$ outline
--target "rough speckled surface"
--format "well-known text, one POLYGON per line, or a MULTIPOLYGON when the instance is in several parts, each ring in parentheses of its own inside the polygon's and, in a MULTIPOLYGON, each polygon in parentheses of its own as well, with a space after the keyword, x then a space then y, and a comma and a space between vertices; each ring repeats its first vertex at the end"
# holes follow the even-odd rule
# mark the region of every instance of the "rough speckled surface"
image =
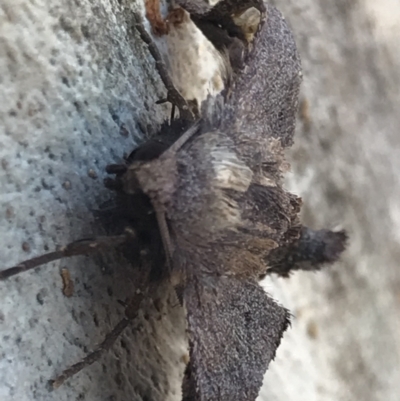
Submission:
MULTIPOLYGON (((399 100, 400 63, 399 34, 400 8, 396 0, 322 1, 309 0, 289 1, 275 1, 291 23, 297 38, 304 66, 303 103, 296 144, 291 155, 294 171, 287 183, 305 199, 304 219, 318 228, 339 223, 351 232, 351 245, 342 263, 325 272, 313 275, 298 273, 289 280, 275 279, 266 281, 266 289, 294 312, 294 320, 265 379, 261 400, 273 401, 398 401, 400 376, 400 271, 398 266, 400 233, 398 134, 400 130, 399 100)), ((60 244, 102 231, 90 212, 110 196, 101 184, 105 164, 120 160, 143 136, 153 134, 166 111, 153 103, 165 94, 148 53, 131 28, 129 9, 136 4, 127 0, 3 0, 0 4, 0 262, 3 268, 60 244), (89 169, 96 171, 97 179, 89 178, 89 169), (29 252, 22 251, 22 243, 29 243, 29 252)), ((96 258, 77 258, 58 262, 0 284, 0 399, 5 401, 62 400, 114 401, 131 400, 178 400, 185 348, 183 314, 167 287, 160 289, 160 296, 166 299, 161 310, 145 303, 136 331, 130 328, 107 356, 51 394, 45 388, 46 381, 92 349, 121 317, 124 309, 116 301, 125 298, 135 289, 135 271, 116 255, 103 255, 96 258), (75 283, 74 296, 67 299, 62 293, 60 269, 67 266, 75 283)))
MULTIPOLYGON (((0 210, 1 266, 5 267, 75 239, 102 232, 99 224, 94 221, 91 211, 109 198, 110 193, 102 186, 105 164, 120 160, 125 152, 130 152, 140 138, 155 132, 166 111, 154 102, 166 94, 158 76, 154 73, 152 59, 132 28, 128 2, 108 1, 10 1, 0 3, 0 210), (89 170, 94 170, 97 179, 89 178, 89 170)), ((172 295, 159 313, 149 304, 150 321, 139 319, 142 327, 137 334, 130 328, 109 354, 99 362, 82 372, 54 393, 49 393, 45 387, 47 380, 91 350, 120 319, 124 310, 116 301, 123 300, 136 288, 134 270, 118 257, 107 255, 96 259, 80 257, 55 263, 0 284, 0 399, 4 401, 57 400, 118 400, 127 399, 156 400, 173 399, 180 390, 179 380, 175 379, 184 367, 180 359, 186 351, 183 314, 172 295), (75 285, 73 298, 63 296, 60 269, 68 267, 75 285)), ((165 297, 168 290, 164 289, 160 295, 165 297)))

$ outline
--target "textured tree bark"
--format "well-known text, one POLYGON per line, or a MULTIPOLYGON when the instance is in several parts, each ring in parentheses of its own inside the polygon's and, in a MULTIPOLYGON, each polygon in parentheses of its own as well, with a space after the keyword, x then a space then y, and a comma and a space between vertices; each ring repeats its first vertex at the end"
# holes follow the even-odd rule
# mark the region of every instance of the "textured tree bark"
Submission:
MULTIPOLYGON (((139 6, 132 1, 6 1, 0 2, 0 105, 1 269, 76 239, 102 234, 102 229, 91 213, 112 195, 103 185, 105 164, 118 162, 147 136, 156 133, 160 122, 166 117, 168 109, 154 104, 167 93, 154 69, 153 60, 133 27, 131 11, 139 6)), ((185 323, 181 309, 167 287, 160 289, 160 303, 145 302, 139 317, 115 345, 110 353, 53 392, 47 391, 46 382, 94 348, 123 316, 124 308, 116 302, 134 294, 139 273, 116 254, 104 254, 97 258, 83 257, 63 260, 0 284, 0 399, 5 401, 52 400, 121 400, 125 399, 160 400, 179 399, 180 384, 186 352, 185 323), (74 293, 69 299, 62 294, 61 268, 67 268, 74 283, 74 293)))
MULTIPOLYGON (((332 1, 301 0, 294 2, 275 1, 294 29, 303 63, 304 75, 296 145, 290 155, 293 173, 288 180, 289 187, 304 198, 304 223, 317 228, 341 225, 350 232, 350 245, 341 263, 313 276, 300 272, 289 279, 266 279, 266 289, 294 312, 293 322, 266 376, 260 400, 397 400, 400 377, 400 271, 398 267, 400 233, 398 144, 400 96, 400 35, 396 27, 400 20, 400 6, 394 1, 332 1)), ((131 10, 138 8, 138 2, 110 0, 52 1, 3 0, 0 5, 0 236, 1 240, 0 263, 2 268, 75 239, 102 232, 91 211, 111 196, 102 184, 105 164, 118 161, 145 137, 154 134, 168 110, 154 103, 166 95, 150 56, 132 27, 131 10)), ((0 284, 0 399, 5 400, 180 400, 180 382, 186 357, 185 325, 183 313, 167 285, 160 289, 160 304, 145 303, 139 317, 105 357, 54 392, 46 390, 46 381, 91 350, 118 321, 124 312, 116 300, 127 298, 135 289, 138 272, 116 254, 61 261, 0 284), (67 267, 75 283, 72 298, 63 296, 60 269, 67 267)))

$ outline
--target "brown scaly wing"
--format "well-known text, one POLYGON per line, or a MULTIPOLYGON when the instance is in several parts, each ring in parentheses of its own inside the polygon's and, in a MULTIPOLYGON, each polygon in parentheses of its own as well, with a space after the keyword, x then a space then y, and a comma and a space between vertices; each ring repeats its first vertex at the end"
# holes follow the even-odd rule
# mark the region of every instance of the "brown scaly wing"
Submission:
POLYGON ((283 334, 289 323, 289 315, 287 310, 279 305, 253 280, 229 276, 203 275, 193 275, 184 288, 183 299, 187 312, 190 349, 190 361, 186 370, 183 385, 183 401, 254 401, 258 394, 262 384, 263 376, 279 345, 283 334))

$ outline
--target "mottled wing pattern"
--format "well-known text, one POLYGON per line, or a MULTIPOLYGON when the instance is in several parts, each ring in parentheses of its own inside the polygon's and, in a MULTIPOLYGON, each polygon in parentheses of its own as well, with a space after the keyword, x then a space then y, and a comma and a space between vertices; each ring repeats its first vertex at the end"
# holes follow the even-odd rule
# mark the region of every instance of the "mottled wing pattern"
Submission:
POLYGON ((293 270, 316 270, 337 260, 346 246, 347 236, 343 231, 335 232, 324 230, 315 231, 305 227, 301 227, 297 216, 301 205, 300 200, 282 189, 282 177, 289 167, 284 158, 284 149, 292 145, 295 127, 299 90, 302 78, 301 65, 292 31, 280 12, 272 6, 266 5, 266 11, 245 61, 246 67, 237 74, 222 111, 222 126, 236 145, 238 155, 254 172, 253 184, 243 202, 251 202, 254 198, 258 199, 258 204, 263 204, 262 213, 258 207, 240 207, 245 211, 250 211, 249 217, 255 226, 261 221, 269 220, 268 225, 284 235, 276 241, 280 245, 265 258, 265 263, 270 266, 269 271, 286 276, 293 270))
MULTIPOLYGON (((181 149, 176 156, 177 166, 177 183, 167 210, 173 237, 174 235, 179 247, 181 243, 213 250, 216 255, 222 255, 222 262, 210 264, 209 269, 223 273, 227 271, 236 274, 247 274, 255 277, 266 272, 265 259, 271 250, 284 243, 288 237, 298 237, 300 228, 298 221, 299 199, 286 191, 271 178, 270 182, 266 177, 261 183, 258 175, 244 162, 230 137, 229 133, 217 130, 211 131, 201 132, 181 149)), ((273 161, 279 165, 278 155, 273 161)))
MULTIPOLYGON (((298 208, 291 204, 291 197, 280 188, 252 184, 253 172, 237 155, 234 144, 227 133, 216 130, 203 132, 201 128, 176 154, 176 178, 174 190, 166 209, 174 248, 173 269, 182 277, 179 294, 186 308, 190 342, 190 362, 187 368, 183 389, 185 401, 254 401, 260 389, 263 376, 274 355, 289 320, 288 312, 272 300, 257 283, 258 276, 266 271, 263 259, 280 241, 290 227, 291 215, 296 216, 298 208)), ((158 172, 167 170, 161 167, 158 172)))
POLYGON ((282 335, 289 323, 288 311, 272 300, 254 280, 230 276, 194 275, 186 284, 183 294, 183 298, 187 313, 190 348, 190 362, 186 370, 183 387, 183 401, 255 401, 262 383, 263 376, 279 345, 282 335))

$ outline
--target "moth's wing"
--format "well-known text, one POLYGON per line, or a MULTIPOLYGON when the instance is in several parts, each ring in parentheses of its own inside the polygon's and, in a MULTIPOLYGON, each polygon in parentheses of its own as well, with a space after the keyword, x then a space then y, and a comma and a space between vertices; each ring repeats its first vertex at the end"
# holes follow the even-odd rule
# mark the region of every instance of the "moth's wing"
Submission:
POLYGON ((249 151, 249 160, 256 154, 264 143, 271 138, 278 138, 284 147, 291 145, 294 132, 299 90, 301 81, 301 66, 300 59, 293 34, 288 24, 280 12, 270 5, 266 5, 266 15, 255 37, 252 50, 245 61, 246 66, 237 77, 225 111, 225 117, 227 125, 236 129, 232 136, 237 144, 246 141, 256 144, 254 148, 249 151), (248 135, 243 137, 243 131, 248 135))
POLYGON ((289 323, 289 315, 287 310, 278 304, 252 279, 229 276, 193 275, 185 286, 183 297, 187 313, 190 349, 190 361, 186 371, 183 386, 183 401, 254 401, 261 387, 264 374, 280 343, 283 334, 289 323))

